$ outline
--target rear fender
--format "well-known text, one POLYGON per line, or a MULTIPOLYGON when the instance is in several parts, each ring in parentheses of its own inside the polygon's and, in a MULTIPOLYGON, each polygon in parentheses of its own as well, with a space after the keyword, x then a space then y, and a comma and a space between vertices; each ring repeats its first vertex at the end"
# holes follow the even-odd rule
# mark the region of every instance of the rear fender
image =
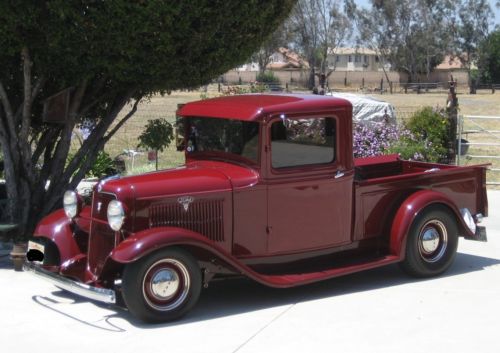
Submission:
POLYGON ((43 218, 37 226, 34 232, 34 238, 45 238, 51 241, 56 245, 59 252, 60 262, 63 263, 81 253, 81 252, 73 236, 72 222, 65 214, 63 209, 59 209, 43 218))
POLYGON ((422 190, 416 192, 408 197, 400 206, 396 213, 391 227, 390 238, 390 254, 398 256, 403 261, 405 254, 407 236, 411 226, 417 216, 426 208, 432 205, 440 205, 446 207, 456 219, 459 233, 459 235, 467 237, 474 237, 474 234, 469 230, 462 217, 459 210, 453 201, 449 197, 442 193, 431 190, 422 190))

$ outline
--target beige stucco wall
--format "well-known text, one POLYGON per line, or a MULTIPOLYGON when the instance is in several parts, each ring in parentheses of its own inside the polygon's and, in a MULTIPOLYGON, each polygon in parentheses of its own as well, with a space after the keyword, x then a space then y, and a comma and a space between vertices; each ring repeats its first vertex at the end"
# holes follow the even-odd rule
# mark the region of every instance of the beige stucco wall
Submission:
MULTIPOLYGON (((374 89, 380 87, 380 83, 383 78, 384 82, 384 88, 387 88, 387 82, 383 71, 334 71, 330 76, 328 80, 330 88, 346 88, 357 89, 362 87, 364 82, 364 87, 374 89)), ((309 70, 285 70, 283 71, 273 71, 274 75, 279 79, 282 85, 289 84, 293 86, 306 86, 307 81, 309 74, 309 70)), ((467 73, 463 71, 457 71, 453 72, 447 71, 434 71, 429 78, 422 76, 419 82, 447 82, 450 78, 451 73, 456 81, 457 80, 459 86, 467 86, 468 82, 467 73)), ((224 83, 232 84, 247 83, 256 81, 257 72, 232 70, 221 76, 224 83)), ((395 89, 400 89, 400 83, 407 83, 407 76, 403 73, 399 73, 391 71, 387 73, 390 79, 393 83, 395 89)))

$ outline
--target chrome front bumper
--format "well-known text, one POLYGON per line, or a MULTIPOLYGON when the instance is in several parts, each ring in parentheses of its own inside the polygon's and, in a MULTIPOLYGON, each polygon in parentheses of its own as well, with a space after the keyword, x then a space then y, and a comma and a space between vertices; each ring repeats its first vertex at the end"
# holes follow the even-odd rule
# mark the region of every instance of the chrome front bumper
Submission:
POLYGON ((89 299, 105 303, 112 304, 116 304, 116 295, 114 290, 104 288, 94 287, 83 283, 77 282, 44 269, 30 262, 25 262, 23 266, 24 271, 29 272, 52 283, 56 286, 67 291, 89 299))

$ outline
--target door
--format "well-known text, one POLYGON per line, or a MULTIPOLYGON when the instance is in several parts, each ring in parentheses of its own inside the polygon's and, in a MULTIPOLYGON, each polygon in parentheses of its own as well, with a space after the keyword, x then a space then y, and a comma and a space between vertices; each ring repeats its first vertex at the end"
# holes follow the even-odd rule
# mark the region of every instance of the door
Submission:
POLYGON ((352 196, 353 172, 340 169, 338 161, 336 127, 338 121, 334 118, 311 118, 276 120, 270 127, 270 163, 271 176, 268 185, 268 254, 292 253, 333 247, 351 243, 352 196))

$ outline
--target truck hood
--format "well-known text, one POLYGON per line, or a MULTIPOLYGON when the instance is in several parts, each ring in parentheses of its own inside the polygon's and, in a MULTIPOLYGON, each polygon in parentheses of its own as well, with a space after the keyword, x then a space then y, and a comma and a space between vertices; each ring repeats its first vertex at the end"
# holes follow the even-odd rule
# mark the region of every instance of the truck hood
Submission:
POLYGON ((134 176, 116 178, 101 181, 97 186, 97 191, 114 194, 119 200, 141 199, 170 197, 180 195, 189 195, 207 192, 227 191, 231 191, 235 188, 245 188, 253 185, 257 182, 259 175, 257 171, 248 167, 240 166, 228 163, 211 161, 196 161, 177 168, 134 176))

